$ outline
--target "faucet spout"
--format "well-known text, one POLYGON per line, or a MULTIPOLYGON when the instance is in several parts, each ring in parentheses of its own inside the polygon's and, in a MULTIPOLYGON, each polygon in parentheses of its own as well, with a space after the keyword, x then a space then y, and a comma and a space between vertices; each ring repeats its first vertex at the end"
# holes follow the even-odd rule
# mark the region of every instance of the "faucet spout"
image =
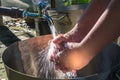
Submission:
POLYGON ((48 14, 44 15, 44 18, 47 20, 48 24, 49 27, 53 36, 53 40, 58 34, 57 31, 54 25, 52 18, 48 15, 46 15, 48 14))

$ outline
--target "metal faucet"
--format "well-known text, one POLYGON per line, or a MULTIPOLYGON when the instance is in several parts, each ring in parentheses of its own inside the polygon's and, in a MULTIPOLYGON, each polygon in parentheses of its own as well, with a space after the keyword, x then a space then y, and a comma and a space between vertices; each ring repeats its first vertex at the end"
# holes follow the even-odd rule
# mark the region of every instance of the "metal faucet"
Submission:
POLYGON ((36 25, 37 30, 36 30, 38 34, 37 35, 51 34, 50 25, 50 24, 52 20, 52 18, 48 15, 47 11, 48 7, 50 7, 47 3, 46 4, 44 0, 39 0, 39 2, 35 2, 38 0, 33 0, 33 3, 37 5, 38 7, 38 15, 39 15, 37 19, 37 22, 39 23, 36 23, 37 27, 36 25), (38 19, 39 19, 39 20, 38 21, 38 19), (47 24, 47 25, 46 26, 46 24, 47 24))
MULTIPOLYGON (((37 35, 41 35, 50 34, 51 32, 49 28, 49 27, 48 23, 53 20, 52 19, 48 14, 47 11, 48 7, 50 7, 45 1, 46 0, 32 0, 33 3, 37 5, 38 9, 38 13, 29 12, 25 10, 16 8, 15 7, 11 8, 5 7, 0 7, 0 15, 11 16, 9 17, 16 18, 25 18, 30 17, 36 19, 36 18, 40 20, 37 21, 37 25, 35 25, 36 29, 36 31, 37 35)), ((55 0, 51 0, 51 5, 52 3, 51 7, 53 8, 55 7, 55 0)))
MULTIPOLYGON (((11 8, 7 7, 2 7, 1 5, 0 10, 0 15, 11 16, 9 17, 16 18, 22 18, 26 17, 37 18, 42 18, 40 17, 44 18, 44 15, 47 15, 48 16, 47 12, 47 8, 50 7, 45 1, 45 0, 32 0, 33 2, 33 3, 37 5, 38 9, 38 13, 29 12, 25 10, 14 7, 11 8), (36 3, 34 2, 36 1, 36 3)), ((54 6, 55 4, 55 0, 51 0, 51 8, 52 8, 56 7, 54 6)))

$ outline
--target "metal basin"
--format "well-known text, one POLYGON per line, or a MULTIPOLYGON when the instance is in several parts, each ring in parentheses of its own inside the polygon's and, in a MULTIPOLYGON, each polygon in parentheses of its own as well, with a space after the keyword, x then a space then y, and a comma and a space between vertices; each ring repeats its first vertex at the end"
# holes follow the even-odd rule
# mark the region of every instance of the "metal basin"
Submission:
MULTIPOLYGON (((34 62, 36 57, 40 54, 38 52, 42 51, 44 48, 48 46, 48 44, 47 44, 50 39, 52 39, 52 37, 51 35, 47 35, 45 36, 41 36, 29 39, 24 41, 18 42, 15 43, 11 45, 7 48, 3 54, 2 58, 5 66, 8 77, 9 80, 41 80, 39 79, 37 74, 38 68, 39 66, 34 62)), ((72 80, 106 80, 106 79, 111 71, 112 70, 117 66, 120 64, 120 47, 114 43, 110 43, 106 48, 102 50, 100 54, 99 54, 85 67, 81 70, 77 71, 78 77, 74 79, 69 79, 72 80)))

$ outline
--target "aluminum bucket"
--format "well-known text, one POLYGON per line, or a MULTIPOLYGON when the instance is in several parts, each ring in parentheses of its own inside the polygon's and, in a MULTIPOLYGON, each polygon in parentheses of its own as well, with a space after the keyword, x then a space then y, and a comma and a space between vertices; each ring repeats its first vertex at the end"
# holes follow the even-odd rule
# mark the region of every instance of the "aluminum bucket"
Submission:
MULTIPOLYGON (((38 52, 39 52, 43 49, 48 46, 48 41, 52 39, 52 36, 50 35, 46 35, 44 36, 40 36, 23 41, 17 42, 9 46, 4 52, 2 58, 6 69, 7 75, 9 80, 44 80, 39 78, 38 78, 36 74, 37 74, 37 69, 39 66, 35 64, 34 63, 34 58, 38 56, 39 55, 38 52)), ((98 54, 87 66, 82 69, 78 71, 77 72, 78 76, 77 77, 73 79, 68 79, 71 80, 106 80, 108 76, 113 69, 120 64, 120 47, 114 43, 111 43, 98 54)))

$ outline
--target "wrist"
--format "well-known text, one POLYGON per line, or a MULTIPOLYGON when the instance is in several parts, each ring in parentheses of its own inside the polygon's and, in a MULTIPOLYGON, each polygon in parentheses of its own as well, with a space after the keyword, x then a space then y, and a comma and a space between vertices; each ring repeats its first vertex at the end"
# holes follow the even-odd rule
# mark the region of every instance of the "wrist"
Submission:
POLYGON ((73 29, 68 32, 65 34, 64 33, 64 37, 67 37, 65 38, 72 42, 81 42, 82 39, 86 36, 89 31, 89 29, 87 27, 86 29, 84 25, 84 28, 82 24, 76 24, 73 29))

